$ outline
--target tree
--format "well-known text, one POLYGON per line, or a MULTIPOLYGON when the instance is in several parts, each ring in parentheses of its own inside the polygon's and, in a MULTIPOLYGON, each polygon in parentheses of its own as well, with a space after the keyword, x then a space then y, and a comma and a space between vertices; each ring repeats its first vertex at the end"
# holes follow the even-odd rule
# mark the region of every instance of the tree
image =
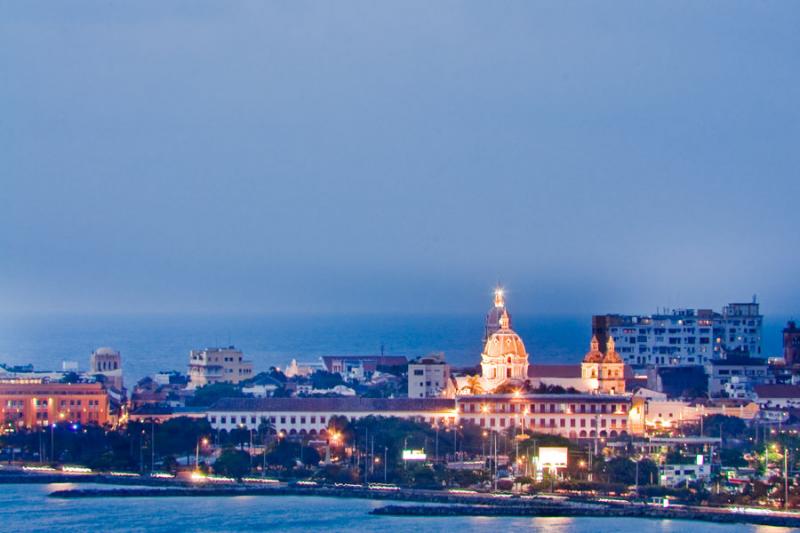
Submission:
POLYGON ((333 373, 323 370, 316 370, 310 377, 314 389, 331 389, 336 386, 344 383, 342 377, 337 373, 333 373))
POLYGON ((187 399, 186 403, 190 406, 209 407, 222 398, 235 398, 244 397, 240 387, 231 383, 226 383, 222 382, 206 385, 195 390, 194 396, 187 399))
POLYGON ((225 476, 240 479, 250 471, 250 455, 243 451, 230 448, 226 448, 220 455, 213 465, 214 472, 225 476))
POLYGON ((292 468, 297 466, 298 462, 307 465, 315 465, 319 463, 320 459, 319 453, 313 447, 303 446, 297 442, 291 442, 284 439, 279 442, 277 446, 270 451, 266 456, 266 460, 268 464, 285 468, 292 468))
POLYGON ((748 462, 744 458, 741 450, 725 448, 720 450, 720 461, 723 466, 730 467, 748 467, 748 462))
POLYGON ((185 417, 177 417, 156 425, 156 437, 157 449, 161 455, 183 455, 188 456, 194 454, 199 439, 206 435, 210 435, 212 431, 210 424, 204 417, 200 419, 185 417))

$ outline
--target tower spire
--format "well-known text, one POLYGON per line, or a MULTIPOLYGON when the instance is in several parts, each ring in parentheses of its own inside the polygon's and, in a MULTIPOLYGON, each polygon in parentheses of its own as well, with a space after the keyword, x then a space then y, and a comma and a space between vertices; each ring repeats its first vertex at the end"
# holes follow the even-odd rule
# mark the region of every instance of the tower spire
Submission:
POLYGON ((502 287, 499 286, 495 288, 494 295, 494 304, 496 308, 505 308, 504 295, 504 291, 502 287))
POLYGON ((504 309, 502 314, 500 318, 499 319, 499 325, 501 329, 508 329, 509 327, 509 317, 508 313, 506 309, 504 309))

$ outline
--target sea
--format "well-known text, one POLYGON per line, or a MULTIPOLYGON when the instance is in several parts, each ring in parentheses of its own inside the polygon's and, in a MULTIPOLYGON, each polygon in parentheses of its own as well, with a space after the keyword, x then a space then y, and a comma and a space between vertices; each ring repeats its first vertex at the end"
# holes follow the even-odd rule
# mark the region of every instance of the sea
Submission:
POLYGON ((779 533, 791 531, 787 528, 744 525, 726 525, 675 520, 656 520, 629 518, 417 517, 397 517, 370 515, 369 511, 386 503, 381 501, 301 496, 172 497, 114 498, 67 500, 47 497, 52 491, 81 488, 93 488, 92 484, 56 483, 44 485, 33 484, 0 486, 0 531, 53 532, 119 531, 166 532, 239 532, 262 531, 301 532, 399 532, 403 531, 450 532, 528 531, 554 533, 640 533, 644 531, 655 533, 705 532, 710 533, 779 533))
MULTIPOLYGON (((87 369, 91 352, 98 347, 108 346, 121 351, 126 384, 130 386, 140 378, 158 371, 175 370, 186 372, 189 350, 215 346, 235 346, 254 362, 255 372, 266 371, 273 366, 284 367, 294 358, 300 362, 317 361, 322 355, 369 354, 404 355, 410 358, 441 351, 452 365, 469 366, 479 364, 484 316, 480 314, 415 315, 411 314, 188 314, 61 314, 0 314, 0 363, 11 365, 33 364, 36 370, 60 370, 64 361, 76 361, 82 370, 87 369)), ((591 316, 554 316, 513 314, 512 326, 525 342, 532 363, 565 364, 579 362, 587 350, 591 334, 591 316)), ((781 331, 788 317, 765 317, 763 335, 763 356, 779 356, 782 351, 781 331)))

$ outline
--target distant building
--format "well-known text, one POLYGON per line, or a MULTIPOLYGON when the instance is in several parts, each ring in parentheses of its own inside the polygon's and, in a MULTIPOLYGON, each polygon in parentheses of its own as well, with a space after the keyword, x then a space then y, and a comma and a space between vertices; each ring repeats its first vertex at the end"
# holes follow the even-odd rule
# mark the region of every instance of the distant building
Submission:
POLYGON ((796 364, 800 364, 800 330, 794 321, 789 321, 786 328, 783 331, 783 352, 785 364, 788 368, 796 364))
POLYGON ((222 399, 207 410, 207 417, 212 428, 216 430, 230 430, 240 427, 257 430, 261 423, 269 423, 273 431, 289 435, 316 436, 326 437, 329 423, 333 417, 345 417, 351 421, 369 416, 390 416, 410 419, 433 424, 438 421, 452 423, 456 420, 454 399, 375 399, 355 397, 337 397, 335 398, 266 398, 254 399, 248 398, 222 399))
POLYGON ((581 376, 586 388, 591 392, 596 392, 606 394, 625 394, 625 365, 616 351, 613 336, 607 339, 605 354, 599 350, 599 341, 595 335, 590 344, 590 350, 585 356, 581 365, 581 376))
POLYGON ((408 398, 428 398, 445 397, 452 398, 456 391, 451 379, 450 367, 446 362, 443 354, 430 354, 410 362, 408 366, 408 398))
POLYGON ((661 486, 670 487, 675 487, 684 486, 688 483, 699 481, 706 481, 710 479, 711 475, 711 465, 702 461, 703 456, 701 454, 698 462, 686 464, 665 464, 660 467, 660 472, 659 481, 661 486))
POLYGON ((298 363, 297 359, 292 359, 289 365, 283 370, 283 374, 288 378, 297 377, 307 377, 319 370, 325 370, 325 364, 321 361, 314 362, 298 363))
POLYGON ((580 364, 543 364, 531 365, 528 370, 529 384, 534 389, 543 385, 552 386, 557 386, 582 392, 610 394, 625 394, 627 387, 627 381, 634 378, 631 368, 624 364, 614 349, 606 350, 605 354, 599 350, 599 343, 596 337, 592 337, 589 350, 580 364))
POLYGON ((0 382, 0 421, 7 426, 30 428, 60 422, 68 422, 84 424, 92 423, 102 425, 109 422, 109 396, 101 383, 57 383, 18 379, 7 382, 0 382))
POLYGON ((502 394, 498 395, 484 395, 460 396, 455 400, 459 423, 473 424, 483 428, 500 431, 515 428, 559 435, 571 439, 626 436, 632 432, 629 422, 629 414, 631 403, 631 396, 596 394, 502 394))
POLYGON ((189 388, 193 389, 210 384, 225 382, 237 384, 241 381, 252 377, 253 369, 252 362, 244 359, 243 352, 232 346, 225 348, 209 348, 201 350, 191 350, 189 358, 189 388))
POLYGON ((708 376, 708 391, 710 395, 716 397, 720 396, 735 397, 743 399, 752 398, 754 386, 770 382, 772 375, 765 359, 737 355, 729 355, 726 359, 712 360, 706 366, 706 372, 708 376))
POLYGON ((345 379, 352 379, 358 381, 363 381, 369 377, 378 370, 383 369, 401 368, 404 370, 408 363, 407 357, 403 356, 367 355, 331 355, 329 356, 323 356, 322 360, 325 368, 328 372, 340 374, 345 379))
POLYGON ((95 350, 90 357, 89 373, 93 375, 99 375, 104 376, 107 385, 121 391, 123 390, 123 376, 120 352, 108 347, 103 347, 95 350))
POLYGON ((603 347, 611 335, 617 340, 616 348, 625 363, 636 367, 653 366, 684 366, 703 365, 712 360, 723 358, 730 351, 745 351, 752 356, 761 355, 761 343, 763 318, 759 311, 759 303, 733 303, 724 307, 721 314, 708 309, 681 309, 653 315, 595 315, 592 320, 592 331, 603 347))
POLYGON ((775 408, 782 409, 791 407, 796 408, 800 407, 800 386, 794 385, 765 384, 755 386, 754 389, 756 396, 756 402, 763 408, 775 408))

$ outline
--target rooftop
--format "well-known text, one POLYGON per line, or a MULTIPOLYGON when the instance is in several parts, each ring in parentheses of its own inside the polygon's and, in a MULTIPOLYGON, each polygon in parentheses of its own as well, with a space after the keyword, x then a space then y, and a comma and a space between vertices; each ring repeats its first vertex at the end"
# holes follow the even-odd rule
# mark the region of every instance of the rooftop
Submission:
POLYGON ((767 384, 763 385, 757 385, 753 388, 756 394, 759 398, 800 398, 800 386, 776 384, 767 384))
POLYGON ((339 397, 335 398, 222 398, 207 411, 241 411, 250 412, 269 411, 282 412, 298 411, 311 412, 371 412, 426 411, 436 412, 455 409, 455 401, 451 399, 367 398, 352 397, 339 397))

